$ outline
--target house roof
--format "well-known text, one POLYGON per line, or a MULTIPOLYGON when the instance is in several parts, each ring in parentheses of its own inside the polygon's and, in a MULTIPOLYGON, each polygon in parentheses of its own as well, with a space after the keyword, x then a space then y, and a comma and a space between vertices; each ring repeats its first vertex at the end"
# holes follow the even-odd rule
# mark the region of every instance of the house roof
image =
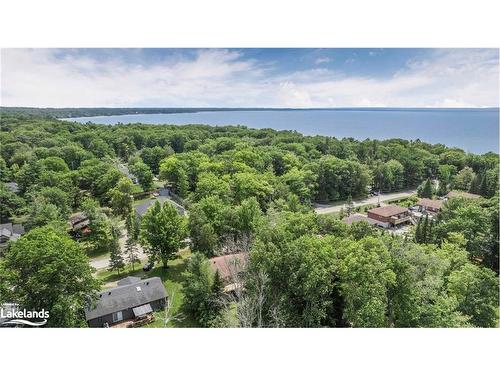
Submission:
POLYGON ((88 220, 88 218, 86 214, 82 212, 79 212, 72 214, 69 219, 70 224, 73 226, 74 226, 80 222, 87 220, 88 220))
POLYGON ((135 317, 140 317, 152 312, 153 311, 150 304, 144 304, 146 305, 139 306, 132 309, 135 317))
POLYGON ((347 217, 343 218, 343 222, 344 222, 349 225, 355 222, 365 221, 369 223, 370 224, 375 224, 376 222, 376 220, 371 219, 364 215, 359 213, 355 213, 347 217))
POLYGON ((154 277, 127 284, 118 286, 108 290, 101 291, 98 299, 93 309, 87 308, 85 312, 87 321, 127 309, 145 305, 151 302, 166 298, 168 296, 160 277, 154 277))
POLYGON ((435 200, 426 198, 422 198, 418 200, 417 205, 425 207, 429 207, 435 209, 441 209, 443 205, 443 201, 441 200, 435 200))
POLYGON ((140 282, 141 279, 138 277, 128 276, 118 281, 117 284, 118 286, 134 284, 135 283, 140 282))
POLYGON ((145 203, 140 205, 135 208, 136 213, 140 216, 143 216, 150 207, 154 205, 157 201, 162 205, 167 201, 175 207, 179 214, 180 215, 184 215, 185 211, 183 207, 173 201, 168 199, 167 195, 162 194, 162 190, 160 188, 160 194, 157 198, 153 199, 151 199, 145 203))
POLYGON ((388 205, 380 207, 379 207, 368 210, 368 213, 372 213, 383 217, 389 217, 403 213, 407 212, 408 210, 407 208, 396 205, 388 205))
POLYGON ((25 232, 24 228, 22 224, 18 224, 6 223, 4 224, 0 224, 0 236, 4 236, 9 238, 11 240, 17 240, 20 236, 24 234, 25 232))
POLYGON ((211 267, 214 272, 218 271, 221 278, 226 280, 239 271, 245 266, 246 262, 246 254, 242 253, 237 253, 211 258, 210 261, 211 267))
POLYGON ((476 199, 482 197, 479 195, 461 191, 451 191, 445 196, 448 198, 459 197, 471 199, 476 199))

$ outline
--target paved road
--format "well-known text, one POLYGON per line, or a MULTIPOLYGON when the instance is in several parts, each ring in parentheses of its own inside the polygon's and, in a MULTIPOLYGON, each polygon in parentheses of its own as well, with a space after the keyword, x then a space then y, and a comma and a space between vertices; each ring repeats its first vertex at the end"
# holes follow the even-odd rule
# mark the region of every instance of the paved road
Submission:
MULTIPOLYGON (((315 212, 318 214, 326 214, 338 212, 343 208, 345 208, 345 202, 340 203, 326 204, 315 204, 315 212)), ((407 190, 394 193, 384 194, 380 195, 380 202, 396 199, 403 198, 416 194, 416 189, 411 189, 407 190)), ((366 205, 371 204, 377 204, 379 200, 379 197, 375 196, 376 197, 370 197, 363 199, 357 200, 353 200, 354 207, 366 205)))

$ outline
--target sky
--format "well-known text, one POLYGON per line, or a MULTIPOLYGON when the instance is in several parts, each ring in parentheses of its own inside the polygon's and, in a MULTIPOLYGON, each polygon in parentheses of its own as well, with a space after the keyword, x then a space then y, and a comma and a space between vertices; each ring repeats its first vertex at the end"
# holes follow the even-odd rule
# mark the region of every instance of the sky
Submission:
POLYGON ((296 108, 361 107, 499 107, 499 49, 1 49, 1 106, 59 107, 253 107, 296 108))

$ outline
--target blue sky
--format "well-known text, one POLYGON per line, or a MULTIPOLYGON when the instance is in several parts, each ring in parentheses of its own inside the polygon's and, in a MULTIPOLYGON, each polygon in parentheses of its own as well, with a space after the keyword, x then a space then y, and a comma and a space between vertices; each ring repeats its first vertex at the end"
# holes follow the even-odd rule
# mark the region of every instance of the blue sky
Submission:
POLYGON ((495 49, 319 49, 2 49, 1 95, 2 105, 11 106, 90 107, 94 106, 231 107, 293 107, 297 108, 338 107, 497 107, 499 99, 498 88, 499 52, 495 49))

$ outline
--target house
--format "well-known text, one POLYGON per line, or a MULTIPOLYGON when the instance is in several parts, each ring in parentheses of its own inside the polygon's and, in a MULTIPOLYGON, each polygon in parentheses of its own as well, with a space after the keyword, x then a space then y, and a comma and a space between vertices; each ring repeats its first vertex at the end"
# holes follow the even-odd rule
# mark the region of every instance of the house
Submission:
POLYGON ((71 231, 76 232, 80 231, 84 232, 89 229, 88 227, 90 223, 90 221, 85 213, 81 212, 77 212, 77 213, 72 214, 69 219, 70 229, 71 231))
POLYGON ((210 261, 211 268, 213 272, 218 272, 223 282, 224 286, 224 293, 232 292, 240 288, 241 283, 239 279, 241 273, 246 265, 247 257, 246 253, 236 253, 212 258, 208 261, 210 261))
POLYGON ((15 241, 21 237, 25 232, 24 226, 21 224, 4 223, 6 224, 0 224, 0 248, 6 247, 9 241, 15 241))
POLYGON ((368 210, 367 214, 369 218, 376 221, 376 225, 386 228, 388 227, 395 226, 409 222, 411 218, 409 211, 407 208, 396 205, 387 205, 385 206, 379 207, 368 210))
POLYGON ((137 318, 142 318, 165 307, 168 296, 160 277, 154 277, 142 280, 136 277, 128 277, 119 281, 117 287, 107 290, 101 291, 98 299, 93 306, 85 310, 86 321, 90 327, 98 327, 111 326, 126 321, 131 321, 137 318))
POLYGON ((349 225, 350 225, 355 222, 365 221, 366 222, 372 225, 376 225, 377 224, 376 220, 374 220, 370 218, 365 215, 359 213, 355 213, 342 219, 343 222, 349 225))
POLYGON ((167 201, 175 207, 179 214, 182 216, 186 215, 186 210, 180 205, 174 201, 169 198, 170 194, 168 190, 164 188, 158 189, 158 195, 154 196, 154 198, 150 199, 145 203, 135 207, 136 214, 141 217, 146 213, 148 209, 152 206, 158 201, 162 205, 167 201))
POLYGON ((423 212, 436 213, 440 211, 445 201, 441 200, 436 200, 425 198, 420 198, 416 204, 416 205, 419 209, 420 212, 423 212))
POLYGON ((469 199, 477 199, 482 197, 479 195, 461 191, 450 191, 445 197, 449 199, 449 198, 453 198, 458 197, 469 199))

